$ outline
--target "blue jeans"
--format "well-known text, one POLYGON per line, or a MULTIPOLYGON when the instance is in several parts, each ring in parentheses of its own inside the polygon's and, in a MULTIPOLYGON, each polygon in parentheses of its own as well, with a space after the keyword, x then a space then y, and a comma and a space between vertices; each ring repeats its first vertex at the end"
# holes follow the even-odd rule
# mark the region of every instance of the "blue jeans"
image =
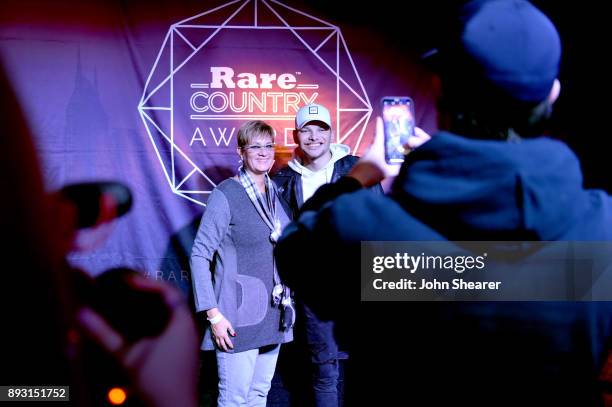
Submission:
POLYGON ((261 348, 237 353, 231 353, 216 351, 219 381, 218 407, 232 407, 236 406, 265 407, 280 349, 280 345, 272 345, 261 348))
POLYGON ((306 328, 306 338, 314 370, 313 375, 313 384, 315 403, 316 407, 337 407, 339 402, 338 397, 339 359, 346 359, 348 355, 339 351, 337 343, 334 336, 334 323, 331 321, 320 321, 308 306, 301 304, 306 328))

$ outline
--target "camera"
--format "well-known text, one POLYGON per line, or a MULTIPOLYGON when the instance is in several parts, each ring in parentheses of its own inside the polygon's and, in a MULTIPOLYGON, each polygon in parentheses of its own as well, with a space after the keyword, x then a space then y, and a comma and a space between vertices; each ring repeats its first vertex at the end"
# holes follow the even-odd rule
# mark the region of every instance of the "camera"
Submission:
MULTIPOLYGON (((170 319, 172 311, 160 293, 134 287, 131 282, 140 273, 127 268, 116 268, 108 270, 94 278, 81 270, 72 268, 70 272, 73 288, 77 296, 77 305, 91 308, 103 318, 123 339, 126 347, 144 338, 157 336, 164 331, 170 319)), ((130 389, 132 384, 128 373, 117 359, 117 355, 110 354, 94 340, 82 335, 79 346, 79 365, 80 385, 76 387, 79 393, 74 396, 86 405, 105 407, 109 405, 107 398, 110 389, 118 387, 126 390, 128 398, 122 405, 130 407, 143 406, 138 397, 134 397, 130 389)))
POLYGON ((134 287, 129 281, 138 276, 139 272, 126 268, 115 268, 106 271, 95 278, 90 277, 79 271, 75 272, 76 289, 80 294, 82 304, 88 306, 101 315, 129 344, 146 337, 154 337, 162 333, 169 322, 171 311, 161 294, 155 291, 149 291, 134 287))

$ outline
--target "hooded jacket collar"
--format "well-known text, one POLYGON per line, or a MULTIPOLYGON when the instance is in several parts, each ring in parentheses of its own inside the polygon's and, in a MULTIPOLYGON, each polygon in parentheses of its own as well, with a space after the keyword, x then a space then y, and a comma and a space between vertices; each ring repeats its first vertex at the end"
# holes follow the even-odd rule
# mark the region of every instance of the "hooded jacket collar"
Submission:
MULTIPOLYGON (((336 144, 332 143, 330 146, 330 150, 332 154, 332 156, 327 164, 322 168, 319 171, 327 170, 333 167, 335 162, 346 156, 350 153, 350 149, 348 146, 341 144, 336 144)), ((288 166, 295 171, 305 177, 311 176, 315 172, 302 165, 301 158, 296 154, 297 148, 291 160, 289 161, 288 166)))
POLYGON ((450 239, 496 240, 555 240, 585 211, 588 204, 588 197, 582 189, 582 176, 577 158, 565 144, 545 137, 521 140, 514 143, 484 140, 473 140, 446 132, 440 132, 427 143, 411 154, 404 164, 393 188, 393 194, 407 211, 450 239))

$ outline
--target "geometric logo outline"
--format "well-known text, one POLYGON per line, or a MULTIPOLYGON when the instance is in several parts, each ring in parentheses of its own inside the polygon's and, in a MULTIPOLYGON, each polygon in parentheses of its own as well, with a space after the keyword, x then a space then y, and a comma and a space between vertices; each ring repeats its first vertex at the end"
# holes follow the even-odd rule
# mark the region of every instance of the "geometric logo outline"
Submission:
MULTIPOLYGON (((336 109, 335 126, 336 142, 344 143, 350 135, 357 139, 351 147, 353 154, 357 151, 372 113, 372 108, 366 91, 344 38, 339 27, 275 0, 234 0, 171 25, 167 32, 146 82, 138 106, 142 120, 168 183, 174 193, 197 204, 206 206, 202 199, 210 193, 215 184, 203 169, 199 168, 177 144, 174 137, 174 75, 179 71, 218 34, 224 30, 280 30, 289 31, 335 79, 336 84, 335 95, 336 109), (205 24, 202 20, 221 10, 226 11, 232 6, 236 6, 234 12, 221 23, 205 24), (170 173, 158 148, 160 142, 156 143, 154 134, 161 134, 164 140, 170 147, 170 173), (210 33, 199 45, 182 33, 180 29, 204 29, 210 33), (248 5, 252 5, 254 10, 250 24, 232 24, 232 20, 248 5), (196 190, 183 190, 182 187, 188 179, 195 176, 203 178, 209 187, 196 190), (170 112, 169 129, 156 122, 150 113, 154 113, 156 110, 170 112), (184 59, 175 60, 174 45, 176 40, 190 48, 189 55, 184 59), (310 30, 325 30, 321 41, 318 45, 301 37, 310 30), (335 62, 318 55, 322 50, 335 44, 335 62), (178 160, 186 162, 190 169, 186 175, 177 176, 175 164, 178 160), (282 13, 292 13, 307 22, 302 25, 291 25, 282 13), (265 24, 258 18, 264 9, 268 15, 276 16, 275 24, 265 24), (170 88, 170 100, 164 100, 158 92, 169 84, 170 88), (159 76, 159 72, 166 76, 158 83, 153 83, 152 79, 154 75, 159 76), (351 85, 343 76, 352 75, 353 83, 358 83, 357 87, 351 85), (350 91, 350 103, 347 105, 342 95, 350 91), (341 56, 349 69, 341 72, 341 56), (169 61, 163 61, 161 57, 169 51, 169 61), (346 122, 348 129, 341 133, 341 128, 346 122)), ((287 117, 271 115, 265 117, 266 120, 285 119, 287 117)))

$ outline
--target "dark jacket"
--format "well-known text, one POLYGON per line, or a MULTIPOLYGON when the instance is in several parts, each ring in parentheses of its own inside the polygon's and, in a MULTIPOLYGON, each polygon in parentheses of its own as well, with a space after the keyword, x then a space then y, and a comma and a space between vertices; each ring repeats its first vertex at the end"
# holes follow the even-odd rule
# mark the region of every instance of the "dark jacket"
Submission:
MULTIPOLYGON (((297 219, 300 207, 304 204, 303 200, 301 174, 286 166, 279 170, 272 178, 277 185, 281 203, 287 214, 291 214, 293 219, 297 219)), ((341 177, 345 176, 359 159, 359 157, 351 155, 347 155, 334 163, 334 168, 331 183, 335 182, 341 177)), ((382 187, 379 184, 372 188, 381 194, 383 193, 382 187)))
MULTIPOLYGON (((468 139, 442 131, 408 157, 389 195, 377 196, 359 189, 355 182, 346 178, 315 193, 330 194, 326 189, 343 188, 346 193, 315 210, 303 212, 298 220, 287 227, 276 248, 277 263, 281 274, 290 269, 288 284, 301 292, 311 306, 318 306, 337 322, 337 334, 350 339, 357 370, 361 371, 367 367, 378 374, 369 376, 363 386, 377 389, 375 398, 378 405, 406 405, 411 401, 419 405, 557 405, 588 406, 599 405, 598 373, 607 354, 612 324, 612 302, 527 302, 433 303, 399 302, 360 303, 360 241, 509 240, 612 240, 612 199, 602 191, 583 189, 579 161, 565 144, 544 137, 512 143, 468 139), (313 247, 313 256, 300 256, 300 262, 291 261, 306 247, 313 247), (387 374, 401 366, 402 375, 387 374), (315 282, 326 280, 325 291, 315 282)), ((365 392, 352 392, 348 397, 359 395, 361 403, 367 403, 365 392)))

